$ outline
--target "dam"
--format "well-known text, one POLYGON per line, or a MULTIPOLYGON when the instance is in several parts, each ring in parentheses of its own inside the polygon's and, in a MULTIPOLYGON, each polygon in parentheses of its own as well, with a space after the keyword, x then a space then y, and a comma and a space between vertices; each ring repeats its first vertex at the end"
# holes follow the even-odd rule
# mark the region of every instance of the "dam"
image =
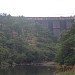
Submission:
POLYGON ((54 36, 60 36, 58 35, 62 32, 61 31, 69 29, 69 28, 73 25, 71 24, 75 22, 75 18, 73 17, 24 17, 25 19, 26 20, 39 22, 41 24, 48 26, 48 29, 49 27, 51 31, 54 36))
POLYGON ((10 23, 12 19, 15 20, 19 21, 18 20, 20 19, 23 20, 24 23, 26 21, 31 24, 32 23, 37 23, 37 21, 39 25, 43 25, 49 29, 50 29, 52 35, 56 36, 57 37, 58 37, 60 33, 64 30, 70 29, 69 28, 73 25, 71 24, 75 22, 75 16, 67 17, 31 17, 17 16, 19 17, 15 16, 11 16, 7 15, 9 16, 4 15, 2 16, 1 14, 0 19, 0 24, 1 28, 0 26, 1 29, 3 26, 3 30, 5 26, 6 29, 6 23, 8 23, 9 20, 10 23), (8 21, 6 20, 8 19, 8 21))

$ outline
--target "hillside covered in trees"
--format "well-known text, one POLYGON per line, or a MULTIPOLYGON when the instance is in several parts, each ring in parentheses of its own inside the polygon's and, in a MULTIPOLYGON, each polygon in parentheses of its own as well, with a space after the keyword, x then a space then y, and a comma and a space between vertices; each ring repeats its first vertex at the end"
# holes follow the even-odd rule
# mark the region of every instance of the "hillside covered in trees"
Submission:
POLYGON ((52 36, 50 29, 45 25, 42 24, 36 21, 37 22, 33 21, 29 20, 30 21, 26 20, 25 19, 23 16, 14 17, 13 15, 13 17, 10 15, 4 14, 0 14, 0 64, 8 63, 11 64, 15 63, 20 64, 31 63, 35 63, 48 61, 52 61, 54 58, 55 54, 55 50, 54 46, 56 42, 56 38, 52 36))
POLYGON ((42 23, 34 20, 26 20, 24 16, 20 16, 16 17, 10 15, 4 14, 0 14, 0 64, 11 64, 15 63, 18 64, 37 63, 41 63, 47 61, 52 61, 54 60, 60 64, 63 65, 63 64, 68 65, 74 65, 75 63, 75 24, 73 24, 71 28, 62 32, 59 38, 57 38, 53 36, 51 31, 49 27, 42 23))

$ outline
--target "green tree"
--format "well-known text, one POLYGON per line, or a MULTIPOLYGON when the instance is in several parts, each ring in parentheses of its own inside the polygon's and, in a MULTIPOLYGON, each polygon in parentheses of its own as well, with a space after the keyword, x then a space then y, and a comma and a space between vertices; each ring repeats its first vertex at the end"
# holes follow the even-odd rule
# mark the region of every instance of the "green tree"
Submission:
POLYGON ((67 30, 63 32, 60 36, 59 40, 59 44, 57 46, 56 58, 56 62, 57 60, 60 64, 73 65, 75 64, 75 59, 74 61, 75 57, 75 48, 74 50, 75 46, 75 24, 73 24, 70 30, 67 30))
POLYGON ((7 60, 9 56, 9 50, 0 46, 0 65, 1 63, 1 62, 6 61, 7 61, 7 60))

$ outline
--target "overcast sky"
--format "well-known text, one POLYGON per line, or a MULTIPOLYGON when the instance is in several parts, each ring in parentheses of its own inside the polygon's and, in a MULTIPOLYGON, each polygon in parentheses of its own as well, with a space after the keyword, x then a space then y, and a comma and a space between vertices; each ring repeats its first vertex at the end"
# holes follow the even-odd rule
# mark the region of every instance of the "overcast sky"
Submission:
POLYGON ((75 0, 0 0, 0 13, 5 13, 13 15, 11 16, 16 16, 21 15, 19 16, 23 15, 27 17, 48 17, 52 16, 50 17, 55 16, 55 17, 58 16, 71 16, 75 15, 75 0))

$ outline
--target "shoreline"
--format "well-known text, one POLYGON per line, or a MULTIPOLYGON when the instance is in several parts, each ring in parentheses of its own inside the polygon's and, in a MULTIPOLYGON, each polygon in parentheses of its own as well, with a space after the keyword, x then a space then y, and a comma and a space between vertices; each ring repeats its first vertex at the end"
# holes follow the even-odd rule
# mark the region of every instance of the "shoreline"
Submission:
POLYGON ((19 64, 14 63, 16 64, 4 64, 0 65, 0 67, 7 67, 12 66, 10 67, 15 66, 58 66, 58 64, 54 62, 45 62, 41 63, 31 63, 19 64))

